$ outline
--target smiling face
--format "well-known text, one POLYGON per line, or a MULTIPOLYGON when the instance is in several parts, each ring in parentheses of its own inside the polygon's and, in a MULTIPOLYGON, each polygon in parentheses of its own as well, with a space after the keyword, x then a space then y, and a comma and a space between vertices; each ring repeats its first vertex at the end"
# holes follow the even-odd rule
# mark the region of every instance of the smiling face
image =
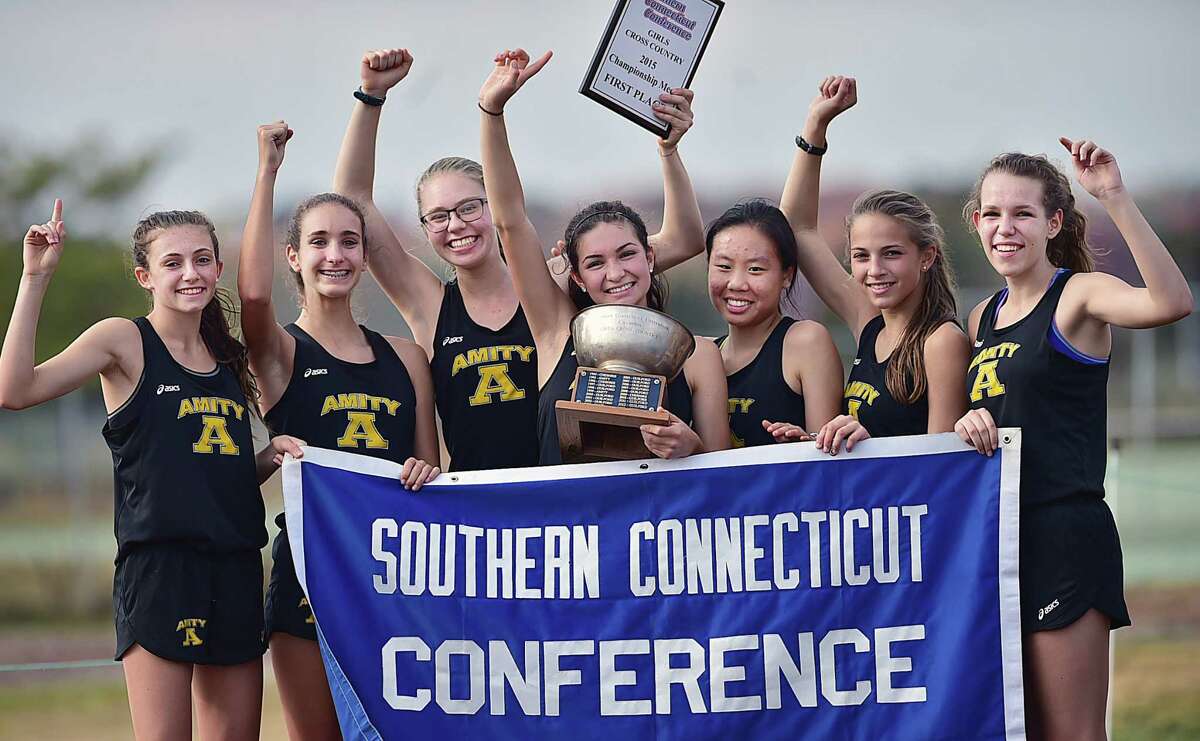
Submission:
POLYGON ((208 230, 204 226, 184 225, 161 229, 150 242, 146 254, 146 265, 135 267, 135 276, 142 287, 151 292, 154 306, 186 313, 201 312, 213 297, 222 268, 208 230))
POLYGON ((980 238, 986 257, 998 273, 1006 278, 1022 274, 1047 262, 1047 243, 1061 231, 1064 216, 1060 209, 1048 215, 1043 204, 1044 194, 1043 186, 1038 180, 997 171, 986 175, 980 189, 980 208, 972 215, 972 221, 980 238))
POLYGON ((769 238, 759 229, 747 224, 740 224, 722 230, 713 238, 708 267, 708 283, 710 300, 730 326, 746 327, 773 320, 779 315, 781 298, 792 282, 795 271, 783 267, 778 251, 769 238))
POLYGON ((576 263, 573 267, 571 279, 597 303, 614 303, 646 305, 653 268, 653 252, 640 242, 634 228, 624 220, 615 222, 599 222, 578 238, 575 251, 576 263))
MULTIPOLYGON (((464 222, 457 213, 450 214, 448 223, 444 231, 433 231, 428 225, 423 228, 436 254, 457 269, 469 269, 488 259, 496 249, 496 234, 490 211, 485 201, 476 219, 464 222)), ((460 207, 468 201, 486 199, 482 185, 470 177, 453 171, 439 173, 430 177, 421 184, 419 198, 420 215, 424 218, 436 212, 446 212, 460 207)))
POLYGON ((914 242, 908 228, 899 220, 880 213, 864 213, 854 218, 850 229, 849 253, 852 276, 864 289, 873 305, 880 310, 895 308, 919 292, 924 273, 936 258, 936 247, 922 248, 914 242))
POLYGON ((355 213, 339 203, 321 203, 304 212, 299 225, 300 245, 287 245, 287 258, 292 270, 300 274, 306 297, 314 293, 326 298, 339 298, 348 296, 360 278, 365 262, 361 221, 355 213))

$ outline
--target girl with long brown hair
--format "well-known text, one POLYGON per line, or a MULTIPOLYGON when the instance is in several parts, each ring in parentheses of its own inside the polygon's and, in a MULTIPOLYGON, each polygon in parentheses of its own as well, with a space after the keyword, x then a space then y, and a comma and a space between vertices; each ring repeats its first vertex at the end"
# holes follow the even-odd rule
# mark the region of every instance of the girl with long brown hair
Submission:
POLYGON ((843 443, 849 451, 857 441, 870 437, 949 432, 968 405, 959 380, 967 365, 969 349, 965 334, 958 325, 953 276, 944 244, 944 233, 931 209, 914 194, 884 189, 866 193, 857 198, 846 220, 847 250, 851 269, 848 274, 816 231, 821 156, 827 148, 826 133, 831 120, 857 102, 856 80, 846 77, 827 77, 812 102, 782 200, 782 208, 793 225, 800 248, 799 268, 824 302, 848 325, 859 347, 843 395, 843 413, 822 427, 816 436, 818 448, 836 456, 843 443))

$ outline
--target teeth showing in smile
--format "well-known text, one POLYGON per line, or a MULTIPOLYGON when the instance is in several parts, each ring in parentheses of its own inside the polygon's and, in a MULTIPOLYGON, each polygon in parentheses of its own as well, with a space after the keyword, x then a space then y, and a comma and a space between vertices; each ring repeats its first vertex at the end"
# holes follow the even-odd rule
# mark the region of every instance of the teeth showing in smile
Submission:
POLYGON ((629 282, 603 291, 607 294, 617 294, 625 292, 629 290, 634 286, 634 282, 629 282))
POLYGON ((449 245, 451 249, 461 249, 470 246, 477 240, 477 236, 469 236, 449 241, 449 245))
POLYGON ((1005 244, 1003 245, 994 245, 993 249, 1000 253, 1009 254, 1013 253, 1021 249, 1021 245, 1013 245, 1005 244))
POLYGON ((736 299, 730 298, 726 300, 727 305, 733 308, 743 308, 749 305, 751 303, 747 300, 743 299, 736 299))
POLYGON ((323 276, 335 279, 342 279, 347 277, 351 274, 349 270, 323 270, 318 272, 323 276))
POLYGON ((187 288, 182 288, 177 290, 177 294, 178 293, 185 295, 198 295, 204 293, 205 288, 201 287, 189 287, 187 288))
POLYGON ((880 293, 885 292, 895 285, 895 282, 878 282, 874 283, 870 283, 866 284, 868 289, 869 290, 876 293, 880 293))

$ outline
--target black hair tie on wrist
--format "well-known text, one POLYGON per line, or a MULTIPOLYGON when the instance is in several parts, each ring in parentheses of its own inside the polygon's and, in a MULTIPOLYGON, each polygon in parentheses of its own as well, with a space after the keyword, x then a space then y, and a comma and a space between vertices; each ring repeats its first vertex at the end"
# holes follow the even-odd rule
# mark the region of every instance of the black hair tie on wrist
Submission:
POLYGON ((381 107, 385 102, 386 98, 382 97, 377 97, 364 92, 361 87, 352 94, 355 98, 367 105, 375 107, 381 107))
POLYGON ((494 112, 483 107, 482 103, 478 102, 477 101, 477 105, 481 111, 491 116, 498 117, 503 115, 503 110, 498 112, 494 112))
POLYGON ((828 145, 821 147, 814 145, 808 142, 801 136, 797 134, 795 141, 797 147, 808 154, 819 157, 825 154, 828 150, 828 145))

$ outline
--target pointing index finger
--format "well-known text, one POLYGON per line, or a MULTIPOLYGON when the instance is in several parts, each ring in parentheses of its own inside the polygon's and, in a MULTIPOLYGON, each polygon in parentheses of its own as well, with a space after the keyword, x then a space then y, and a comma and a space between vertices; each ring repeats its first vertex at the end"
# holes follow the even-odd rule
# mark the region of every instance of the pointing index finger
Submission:
POLYGON ((62 220, 62 199, 55 199, 51 219, 52 222, 58 222, 62 220))

